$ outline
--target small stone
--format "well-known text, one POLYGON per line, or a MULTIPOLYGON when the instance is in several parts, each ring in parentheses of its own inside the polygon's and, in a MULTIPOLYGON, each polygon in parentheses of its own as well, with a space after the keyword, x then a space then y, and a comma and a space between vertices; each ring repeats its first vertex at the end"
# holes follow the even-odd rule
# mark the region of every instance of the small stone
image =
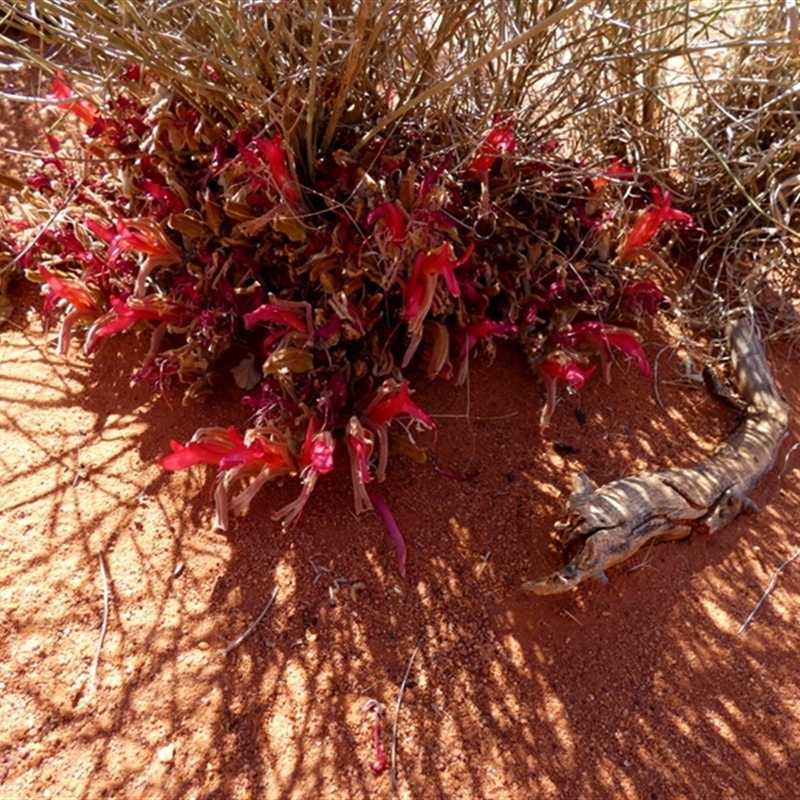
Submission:
POLYGON ((159 762, 167 764, 172 763, 175 757, 175 748, 174 744, 170 744, 158 749, 157 756, 159 762))

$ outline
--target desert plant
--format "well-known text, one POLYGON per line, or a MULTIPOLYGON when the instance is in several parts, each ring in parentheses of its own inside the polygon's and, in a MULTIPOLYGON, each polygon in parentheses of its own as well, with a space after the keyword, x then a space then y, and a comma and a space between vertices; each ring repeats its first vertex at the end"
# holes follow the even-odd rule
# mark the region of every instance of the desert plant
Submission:
POLYGON ((296 474, 303 485, 299 499, 274 517, 296 522, 319 477, 332 470, 337 446, 348 450, 357 510, 372 508, 369 482, 384 479, 390 450, 424 459, 407 422, 432 428, 432 419, 410 399, 410 380, 418 373, 464 381, 469 355, 498 336, 517 338, 548 388, 542 423, 553 414, 558 379, 578 389, 600 361, 607 380, 612 353, 629 355, 645 374, 650 369, 633 327, 639 318, 655 314, 664 299, 663 282, 680 282, 663 258, 667 231, 682 228, 684 241, 697 244, 712 221, 695 202, 692 215, 673 207, 673 197, 696 200, 698 182, 670 144, 678 137, 714 148, 711 135, 698 135, 698 103, 712 94, 693 73, 695 57, 735 9, 723 1, 697 11, 680 3, 557 2, 544 3, 326 2, 78 2, 11 2, 1 40, 25 62, 50 72, 50 112, 79 119, 86 128, 76 144, 52 129, 2 224, 6 269, 22 269, 45 287, 45 311, 60 317, 59 350, 68 352, 73 328, 83 328, 86 352, 131 327, 150 327, 153 345, 137 376, 163 389, 175 381, 184 384, 184 403, 200 399, 225 375, 221 358, 235 346, 243 357, 232 373, 253 416, 244 435, 231 426, 203 429, 161 461, 170 470, 207 462, 217 467, 217 524, 245 509, 260 485, 280 475, 296 474))

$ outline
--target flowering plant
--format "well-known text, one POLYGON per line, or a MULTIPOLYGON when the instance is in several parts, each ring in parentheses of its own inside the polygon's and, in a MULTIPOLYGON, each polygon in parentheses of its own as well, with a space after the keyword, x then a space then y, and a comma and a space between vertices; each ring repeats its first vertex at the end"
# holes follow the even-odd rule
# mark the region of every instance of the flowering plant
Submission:
MULTIPOLYGON (((78 176, 59 155, 59 139, 49 136, 50 151, 27 181, 43 205, 58 205, 66 193, 73 199, 49 225, 14 219, 3 236, 21 264, 46 290, 45 312, 59 320, 58 351, 67 354, 74 331, 83 327, 85 352, 94 352, 107 338, 143 328, 151 330, 151 348, 135 376, 166 391, 182 383, 185 403, 201 399, 221 377, 220 357, 236 343, 249 355, 234 372, 252 423, 243 433, 234 426, 202 428, 185 444, 175 441, 160 465, 171 471, 207 464, 215 468, 216 524, 226 529, 231 514, 243 513, 265 482, 294 475, 302 486, 298 498, 272 515, 288 526, 298 522, 319 479, 334 469, 338 452, 347 452, 357 512, 377 505, 369 484, 383 481, 399 435, 435 428, 433 420, 411 397, 419 365, 431 376, 465 380, 467 360, 480 349, 492 353, 498 338, 518 340, 547 387, 541 424, 552 421, 559 381, 579 390, 599 365, 608 381, 615 353, 630 358, 649 376, 648 359, 634 330, 616 323, 656 313, 664 294, 639 260, 665 222, 692 228, 692 218, 672 207, 670 193, 652 189, 654 201, 626 232, 628 213, 612 202, 609 181, 637 181, 633 171, 616 159, 599 179, 586 174, 573 202, 564 199, 576 168, 556 155, 559 143, 549 139, 537 151, 523 152, 513 118, 501 115, 476 148, 465 147, 462 160, 432 154, 412 126, 360 149, 344 127, 311 164, 285 129, 254 120, 247 127, 195 109, 158 82, 128 68, 116 93, 100 104, 78 95, 63 75, 53 82, 53 102, 87 126, 84 147, 94 156, 95 169, 78 176), (597 248, 600 240, 610 243, 605 261, 597 248), (623 265, 618 277, 604 263, 623 265)), ((396 524, 380 498, 380 511, 400 548, 396 524)), ((415 444, 405 451, 424 459, 424 450, 415 444)))

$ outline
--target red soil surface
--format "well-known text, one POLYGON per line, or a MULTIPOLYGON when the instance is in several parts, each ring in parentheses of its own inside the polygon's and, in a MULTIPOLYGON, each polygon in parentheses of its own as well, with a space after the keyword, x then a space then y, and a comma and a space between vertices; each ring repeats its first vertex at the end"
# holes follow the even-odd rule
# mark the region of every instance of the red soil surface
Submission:
MULTIPOLYGON (((16 315, 0 329, 0 521, 0 798, 276 798, 562 798, 566 800, 791 797, 800 781, 800 690, 797 666, 800 560, 787 566, 745 633, 738 632, 780 568, 799 549, 800 455, 793 448, 797 421, 756 498, 763 510, 713 535, 647 549, 610 573, 610 585, 589 584, 561 597, 529 597, 520 585, 561 565, 552 532, 578 469, 602 483, 633 471, 689 464, 704 457, 734 424, 735 414, 720 409, 688 375, 681 353, 661 330, 645 332, 650 359, 658 358, 659 407, 652 382, 619 365, 608 387, 596 376, 579 396, 564 397, 547 432, 538 427, 544 390, 517 351, 503 347, 495 364, 474 361, 468 393, 447 383, 417 380, 417 402, 437 419, 437 435, 425 438, 432 457, 425 466, 394 458, 381 493, 404 531, 409 549, 407 578, 400 578, 389 536, 376 513, 354 517, 349 476, 342 468, 321 481, 297 529, 284 533, 269 514, 298 494, 297 483, 267 487, 227 534, 212 531, 211 475, 201 468, 171 475, 156 465, 172 438, 186 441, 198 426, 244 424, 246 415, 235 394, 218 394, 205 404, 182 409, 177 394, 158 398, 126 377, 147 351, 147 335, 128 334, 107 342, 93 358, 57 357, 39 316, 36 289, 21 281, 10 287, 16 315), (364 709, 371 698, 386 706, 379 738, 394 769, 372 774, 374 713, 364 709), (243 643, 225 652, 257 618, 276 589, 275 603, 243 643), (436 471, 433 465, 465 475, 477 471, 473 480, 460 481, 436 471), (106 594, 108 617, 99 657, 106 594)), ((777 377, 793 409, 800 408, 800 367, 781 350, 772 353, 777 377)), ((29 115, 8 114, 0 145, 16 149, 40 130, 29 115)), ((6 153, 0 171, 13 172, 13 158, 6 153)))

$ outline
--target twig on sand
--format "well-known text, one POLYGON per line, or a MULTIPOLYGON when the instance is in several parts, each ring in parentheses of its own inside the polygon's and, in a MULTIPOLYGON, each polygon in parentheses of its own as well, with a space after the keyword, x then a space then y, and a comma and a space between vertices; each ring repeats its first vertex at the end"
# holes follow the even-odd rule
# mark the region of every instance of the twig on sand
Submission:
POLYGON ((396 770, 397 748, 397 736, 399 716, 403 696, 410 674, 414 660, 420 648, 421 639, 417 644, 409 660, 398 694, 393 721, 391 755, 391 782, 393 791, 397 793, 397 775, 396 770))
POLYGON ((246 631, 223 650, 226 655, 241 644, 253 631, 264 617, 276 598, 276 596, 279 588, 275 587, 267 604, 252 624, 248 627, 246 631))
POLYGON ((774 573, 768 586, 759 601, 744 621, 738 630, 739 635, 744 632, 760 609, 763 604, 774 588, 781 573, 794 561, 800 556, 800 548, 792 556, 781 564, 774 573))
POLYGON ((98 557, 103 587, 103 616, 99 638, 90 670, 90 687, 93 692, 96 688, 96 682, 100 656, 107 630, 108 625, 110 600, 109 599, 109 589, 107 573, 102 553, 98 553, 98 557))
POLYGON ((787 452, 784 458, 783 464, 778 476, 777 480, 779 481, 783 478, 788 462, 789 458, 794 451, 800 446, 800 442, 793 445, 787 452))
POLYGON ((570 618, 580 626, 583 627, 583 625, 580 621, 576 616, 566 609, 561 609, 564 614, 570 618))

